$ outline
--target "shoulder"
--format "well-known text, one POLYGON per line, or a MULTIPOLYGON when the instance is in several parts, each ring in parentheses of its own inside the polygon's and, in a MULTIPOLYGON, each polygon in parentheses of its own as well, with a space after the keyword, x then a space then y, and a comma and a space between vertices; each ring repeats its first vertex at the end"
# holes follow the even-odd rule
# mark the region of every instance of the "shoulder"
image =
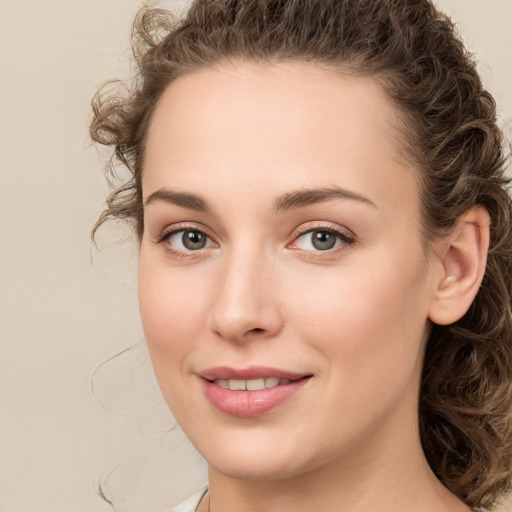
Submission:
POLYGON ((195 512, 196 509, 201 499, 207 491, 207 487, 205 484, 200 490, 195 493, 189 498, 183 502, 171 509, 169 512, 195 512))

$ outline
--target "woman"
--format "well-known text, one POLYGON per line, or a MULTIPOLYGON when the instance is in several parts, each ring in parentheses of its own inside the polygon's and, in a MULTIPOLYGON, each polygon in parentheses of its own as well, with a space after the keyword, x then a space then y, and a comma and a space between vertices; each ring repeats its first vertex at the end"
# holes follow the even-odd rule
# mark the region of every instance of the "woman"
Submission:
POLYGON ((133 173, 133 180, 112 193, 99 224, 113 217, 133 220, 140 241, 139 302, 148 346, 159 385, 177 421, 209 465, 209 488, 179 509, 215 512, 272 511, 447 511, 490 510, 510 488, 512 351, 511 346, 511 207, 504 176, 505 160, 492 97, 483 88, 470 56, 456 36, 451 22, 427 0, 196 0, 181 22, 159 9, 141 11, 135 23, 134 50, 139 73, 127 96, 98 94, 94 100, 93 140, 114 146, 116 155, 133 173))

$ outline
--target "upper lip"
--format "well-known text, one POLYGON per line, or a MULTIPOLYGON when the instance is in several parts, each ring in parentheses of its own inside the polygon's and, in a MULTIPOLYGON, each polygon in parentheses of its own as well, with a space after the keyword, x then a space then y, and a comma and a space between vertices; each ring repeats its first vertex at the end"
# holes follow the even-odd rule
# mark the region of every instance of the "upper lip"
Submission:
POLYGON ((241 369, 237 369, 226 366, 218 366, 202 371, 199 376, 209 381, 220 380, 248 380, 272 377, 276 377, 281 379, 298 380, 302 378, 312 376, 308 373, 299 373, 282 369, 259 366, 252 366, 241 369))

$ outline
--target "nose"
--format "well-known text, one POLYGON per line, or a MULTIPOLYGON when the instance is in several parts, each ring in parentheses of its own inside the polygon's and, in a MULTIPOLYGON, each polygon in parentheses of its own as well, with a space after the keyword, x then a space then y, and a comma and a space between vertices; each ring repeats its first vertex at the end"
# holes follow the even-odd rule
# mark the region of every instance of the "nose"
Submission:
POLYGON ((242 342, 252 339, 268 339, 278 334, 282 328, 283 322, 275 286, 275 269, 272 261, 267 261, 261 256, 250 256, 246 253, 233 254, 225 261, 216 281, 218 285, 214 293, 213 304, 209 320, 209 328, 218 336, 229 341, 242 342))

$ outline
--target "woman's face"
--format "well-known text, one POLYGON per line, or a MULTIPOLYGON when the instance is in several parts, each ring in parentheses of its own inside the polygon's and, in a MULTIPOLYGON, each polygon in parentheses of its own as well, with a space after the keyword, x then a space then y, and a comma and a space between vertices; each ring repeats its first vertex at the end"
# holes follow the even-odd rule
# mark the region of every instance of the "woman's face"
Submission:
POLYGON ((417 398, 424 346, 428 332, 428 313, 434 283, 420 235, 417 172, 400 159, 398 120, 388 99, 373 80, 326 71, 312 64, 240 65, 198 71, 175 80, 162 95, 150 124, 143 175, 144 229, 140 250, 139 293, 142 320, 157 378, 170 409, 192 442, 216 471, 239 478, 284 478, 364 456, 411 445, 417 440, 417 398))

